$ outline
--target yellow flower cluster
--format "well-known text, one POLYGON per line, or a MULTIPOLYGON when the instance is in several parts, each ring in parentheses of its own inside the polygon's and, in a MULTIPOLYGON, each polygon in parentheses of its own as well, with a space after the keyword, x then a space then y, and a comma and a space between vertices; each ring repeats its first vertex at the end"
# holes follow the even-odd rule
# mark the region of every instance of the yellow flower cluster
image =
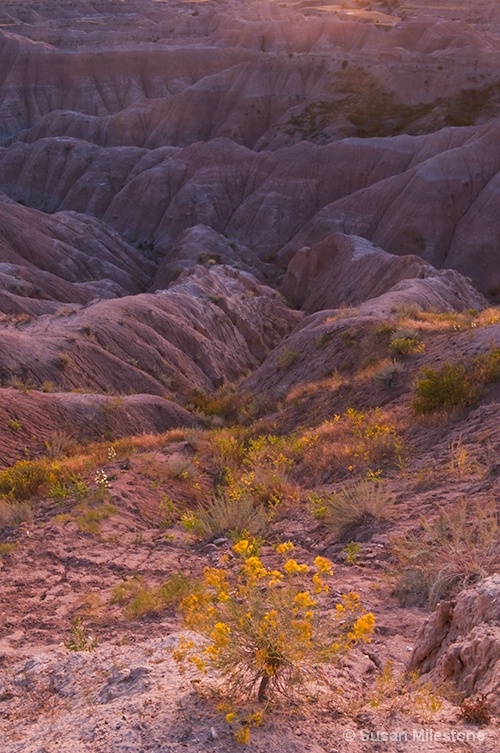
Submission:
POLYGON ((202 673, 202 674, 206 674, 206 667, 205 663, 199 656, 195 655, 192 655, 188 657, 187 661, 194 665, 198 671, 202 673))
POLYGON ((306 619, 302 620, 292 620, 291 625, 297 637, 301 643, 306 644, 311 641, 312 633, 312 626, 309 620, 306 619))
POLYGON ((213 628, 210 633, 210 637, 214 643, 217 648, 222 648, 230 644, 230 638, 231 628, 226 624, 222 622, 217 622, 213 628))
POLYGON ((207 567, 204 571, 204 585, 211 590, 215 591, 218 602, 224 602, 229 600, 229 595, 230 585, 228 580, 226 571, 218 568, 213 568, 207 567))
POLYGON ((237 743, 244 744, 248 742, 250 734, 250 728, 247 724, 239 730, 235 735, 235 739, 237 743))
POLYGON ((267 612, 264 617, 264 624, 267 628, 268 625, 271 628, 277 628, 277 619, 278 615, 276 610, 272 610, 268 612, 267 612))
POLYGON ((184 621, 187 627, 194 630, 203 629, 208 619, 211 619, 216 613, 216 609, 212 604, 210 598, 204 594, 191 594, 186 596, 182 603, 184 615, 184 621))
POLYGON ((275 547, 276 552, 280 554, 283 554, 287 552, 295 549, 294 545, 291 541, 287 541, 280 544, 275 547))
POLYGON ((180 635, 179 640, 179 644, 178 648, 173 650, 172 655, 175 661, 180 665, 181 669, 183 668, 183 664, 186 660, 189 651, 195 647, 194 642, 186 639, 184 635, 180 635))
POLYGON ((222 704, 218 707, 219 713, 225 713, 225 718, 228 723, 233 726, 237 725, 241 725, 239 729, 234 733, 235 741, 241 744, 245 744, 249 741, 251 726, 260 726, 263 717, 261 712, 254 712, 249 714, 243 719, 233 710, 229 704, 222 704))
POLYGON ((312 577, 312 582, 314 586, 315 593, 319 594, 323 591, 328 594, 329 588, 328 584, 324 583, 321 577, 317 572, 312 577))
POLYGON ((314 561, 315 566, 320 572, 331 576, 333 573, 333 565, 331 561, 325 557, 317 556, 314 561))
POLYGON ((250 545, 249 541, 245 539, 241 539, 240 541, 236 543, 233 547, 233 551, 238 554, 244 557, 248 551, 250 547, 250 545))
POLYGON ((268 582, 268 586, 272 587, 278 584, 283 580, 284 576, 279 570, 273 570, 268 572, 268 573, 271 577, 271 578, 268 582))
POLYGON ((198 637, 193 639, 182 636, 173 657, 182 665, 189 664, 204 673, 209 666, 227 681, 226 691, 232 703, 220 706, 228 723, 232 725, 236 741, 243 743, 248 741, 252 725, 261 723, 260 713, 239 717, 232 704, 244 695, 256 694, 258 702, 262 702, 287 688, 302 684, 310 679, 318 680, 319 664, 335 660, 336 654, 349 650, 356 641, 367 641, 373 631, 374 619, 372 614, 363 614, 358 593, 346 593, 336 606, 334 619, 325 617, 323 595, 328 592, 327 580, 333 569, 331 561, 324 557, 316 557, 313 567, 286 556, 294 547, 291 542, 283 542, 275 550, 287 560, 278 570, 267 569, 263 562, 254 552, 252 538, 244 538, 235 544, 233 551, 243 559, 239 572, 233 574, 221 568, 206 567, 202 590, 186 597, 182 603, 184 622, 198 637))
POLYGON ((368 642, 370 641, 370 637, 373 632, 375 621, 374 615, 371 613, 367 613, 356 620, 351 631, 347 634, 347 638, 352 642, 362 641, 368 642))
POLYGON ((227 591, 229 587, 229 584, 227 578, 227 574, 225 571, 218 568, 213 568, 207 567, 204 571, 204 579, 205 585, 213 588, 218 591, 222 590, 227 591))
POLYGON ((283 565, 283 568, 288 575, 305 574, 309 572, 309 566, 306 564, 299 564, 295 559, 291 558, 283 565))
POLYGON ((233 547, 233 551, 237 554, 246 559, 252 556, 258 556, 260 549, 262 545, 262 541, 253 537, 248 538, 243 538, 238 541, 233 547))
POLYGON ((294 602, 300 607, 307 609, 311 607, 317 606, 317 601, 312 599, 307 591, 303 591, 305 592, 300 592, 296 594, 294 598, 294 602))
POLYGON ((264 566, 259 558, 255 556, 247 558, 242 568, 242 574, 246 577, 252 581, 258 580, 266 577, 270 572, 264 566))
POLYGON ((345 608, 347 610, 350 612, 354 612, 360 609, 360 595, 354 592, 350 592, 342 595, 342 601, 345 608))

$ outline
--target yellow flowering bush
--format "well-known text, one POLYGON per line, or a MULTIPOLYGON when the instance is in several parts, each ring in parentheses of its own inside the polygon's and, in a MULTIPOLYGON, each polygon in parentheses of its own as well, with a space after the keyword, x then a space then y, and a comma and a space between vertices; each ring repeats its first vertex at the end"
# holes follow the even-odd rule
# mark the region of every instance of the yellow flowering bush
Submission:
MULTIPOLYGON (((324 557, 317 557, 311 566, 288 558, 280 568, 271 569, 256 555, 247 556, 249 547, 241 540, 233 550, 243 558, 238 573, 232 573, 222 568, 206 567, 201 591, 186 596, 181 605, 185 626, 190 632, 189 636, 182 636, 173 657, 184 667, 187 663, 205 673, 209 669, 222 680, 225 696, 231 699, 231 704, 224 708, 228 721, 242 723, 233 708, 233 703, 256 695, 259 702, 267 702, 275 696, 303 686, 310 680, 321 680, 318 665, 332 662, 360 641, 369 641, 374 625, 374 615, 363 611, 358 594, 345 594, 337 604, 328 602, 328 579, 332 574, 332 563, 324 557)), ((277 546, 277 551, 287 557, 293 545, 277 546)), ((248 716, 245 725, 254 723, 248 716)), ((241 738, 246 735, 240 729, 238 733, 241 738)))
POLYGON ((0 471, 0 496, 4 496, 10 499, 21 500, 27 500, 35 496, 43 486, 48 484, 57 480, 59 467, 55 463, 51 465, 42 459, 40 460, 20 460, 10 467, 4 470, 0 471))
POLYGON ((255 505, 264 505, 268 512, 285 502, 298 502, 298 492, 296 484, 290 479, 290 473, 303 451, 311 442, 309 438, 305 440, 294 434, 281 437, 270 434, 252 438, 224 439, 219 435, 215 438, 216 449, 221 465, 222 476, 221 491, 230 501, 239 503, 250 497, 255 505))

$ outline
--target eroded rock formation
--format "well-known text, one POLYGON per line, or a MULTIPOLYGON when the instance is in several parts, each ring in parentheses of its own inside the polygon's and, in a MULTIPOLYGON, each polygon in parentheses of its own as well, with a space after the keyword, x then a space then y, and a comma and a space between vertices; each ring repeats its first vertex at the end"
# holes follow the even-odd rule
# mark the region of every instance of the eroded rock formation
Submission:
POLYGON ((418 670, 425 676, 430 676, 435 682, 450 682, 467 696, 485 695, 493 712, 498 713, 500 709, 500 575, 493 575, 481 581, 476 587, 461 592, 454 602, 442 602, 420 630, 409 666, 409 670, 418 670))

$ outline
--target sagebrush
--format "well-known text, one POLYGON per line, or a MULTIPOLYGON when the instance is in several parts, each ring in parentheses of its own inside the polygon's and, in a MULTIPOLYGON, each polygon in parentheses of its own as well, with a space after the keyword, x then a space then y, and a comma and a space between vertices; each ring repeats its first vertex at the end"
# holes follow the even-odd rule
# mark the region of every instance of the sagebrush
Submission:
MULTIPOLYGON (((243 560, 237 573, 218 567, 206 567, 201 591, 184 599, 181 606, 188 634, 182 636, 173 657, 184 667, 189 664, 204 674, 209 669, 216 673, 229 708, 228 715, 231 722, 237 713, 230 707, 252 697, 265 705, 276 695, 291 693, 298 688, 304 689, 309 680, 321 681, 321 666, 332 663, 359 641, 369 640, 374 626, 374 614, 363 612, 357 593, 345 594, 337 603, 328 602, 328 580, 332 573, 332 563, 324 557, 317 557, 311 567, 290 557, 279 567, 269 569, 255 553, 251 541, 242 539, 233 549, 243 560)), ((251 714, 238 732, 240 742, 245 742, 253 720, 251 714)), ((293 546, 287 542, 276 549, 286 557, 293 546)))

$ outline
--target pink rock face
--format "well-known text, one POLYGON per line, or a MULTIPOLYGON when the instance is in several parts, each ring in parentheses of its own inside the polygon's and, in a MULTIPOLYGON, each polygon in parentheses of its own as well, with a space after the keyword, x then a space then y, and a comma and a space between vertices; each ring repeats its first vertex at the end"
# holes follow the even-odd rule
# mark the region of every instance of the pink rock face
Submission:
POLYGON ((276 292, 257 283, 254 278, 220 266, 210 271, 200 268, 167 291, 99 301, 85 306, 60 306, 53 314, 32 319, 13 317, 11 326, 4 326, 0 343, 1 382, 7 387, 14 378, 36 379, 36 387, 49 381, 58 392, 77 389, 92 391, 113 390, 122 394, 133 392, 157 394, 187 393, 194 388, 211 390, 225 382, 238 380, 248 369, 254 369, 281 339, 291 331, 300 315, 286 307, 276 292))
POLYGON ((48 213, 66 209, 99 217, 131 242, 169 265, 178 235, 201 223, 262 258, 285 266, 296 251, 336 232, 360 235, 396 255, 417 254, 435 266, 452 267, 471 277, 484 293, 497 289, 495 239, 498 234, 495 206, 497 162, 498 96, 496 83, 500 40, 494 3, 483 2, 457 20, 450 9, 424 7, 425 12, 395 10, 382 25, 329 11, 308 16, 298 10, 259 1, 243 11, 228 1, 213 7, 211 3, 192 10, 182 3, 107 4, 97 9, 83 2, 74 7, 6 5, 0 39, 0 170, 0 188, 15 200, 48 213))
POLYGON ((493 575, 481 582, 477 587, 461 592, 454 603, 442 603, 422 627, 416 640, 416 645, 410 664, 410 669, 421 671, 424 675, 429 673, 436 682, 451 681, 469 697, 480 693, 485 695, 493 712, 498 714, 500 706, 500 575, 493 575))
MULTIPOLYGON (((466 139, 459 146, 454 139, 456 131, 447 147, 439 154, 419 155, 418 164, 410 163, 403 173, 361 190, 322 209, 289 246, 310 242, 328 229, 358 234, 368 237, 392 253, 417 253, 436 267, 452 267, 471 277, 481 290, 488 293, 496 281, 493 260, 496 254, 492 236, 498 232, 498 216, 492 212, 493 196, 497 189, 499 164, 493 144, 497 142, 500 123, 496 121, 472 132, 467 129, 460 136, 466 139)), ((435 137, 443 138, 444 133, 435 137)))
POLYGON ((81 305, 39 301, 40 309, 29 310, 30 299, 18 295, 17 300, 29 302, 20 314, 4 315, 0 321, 0 408, 4 409, 17 394, 11 387, 25 387, 31 394, 16 401, 16 412, 22 425, 33 427, 22 439, 23 445, 12 442, 7 421, 0 430, 0 442, 3 434, 8 452, 1 452, 4 466, 19 457, 27 441, 34 452, 41 452, 44 438, 62 426, 70 426, 72 435, 95 440, 107 432, 119 436, 146 431, 162 431, 173 426, 192 425, 198 419, 175 403, 185 403, 194 390, 210 392, 228 382, 235 382, 257 367, 274 347, 294 328, 301 315, 289 309, 274 290, 258 283, 252 276, 219 265, 209 270, 199 267, 190 275, 181 277, 169 290, 93 302, 81 305), (115 395, 115 402, 108 411, 111 395, 115 395))
POLYGON ((137 250, 130 247, 108 226, 93 217, 66 212, 49 215, 13 202, 0 195, 0 247, 2 286, 4 295, 11 295, 11 306, 4 305, 3 310, 7 313, 20 313, 22 305, 33 314, 31 307, 44 300, 51 311, 50 302, 86 303, 97 297, 110 298, 139 292, 144 289, 154 268, 137 250))
POLYGON ((283 293, 295 304, 308 313, 325 309, 332 309, 344 305, 356 305, 371 298, 375 298, 391 289, 399 281, 410 278, 423 278, 436 271, 417 256, 395 257, 360 237, 337 234, 328 237, 312 248, 305 248, 298 252, 290 263, 282 285, 283 293))
MULTIPOLYGON (((176 427, 196 426, 199 422, 188 411, 161 396, 144 394, 115 397, 101 394, 45 393, 38 391, 23 393, 13 389, 5 388, 0 390, 0 410, 7 414, 13 403, 19 420, 29 433, 30 437, 28 441, 31 451, 37 454, 47 449, 45 443, 55 436, 65 434, 69 441, 98 441, 107 436, 119 437, 140 434, 144 432, 157 433, 176 427)), ((26 445, 23 439, 9 437, 8 429, 3 426, 0 430, 0 440, 2 444, 2 453, 0 459, 0 470, 16 462, 22 454, 26 445)))

